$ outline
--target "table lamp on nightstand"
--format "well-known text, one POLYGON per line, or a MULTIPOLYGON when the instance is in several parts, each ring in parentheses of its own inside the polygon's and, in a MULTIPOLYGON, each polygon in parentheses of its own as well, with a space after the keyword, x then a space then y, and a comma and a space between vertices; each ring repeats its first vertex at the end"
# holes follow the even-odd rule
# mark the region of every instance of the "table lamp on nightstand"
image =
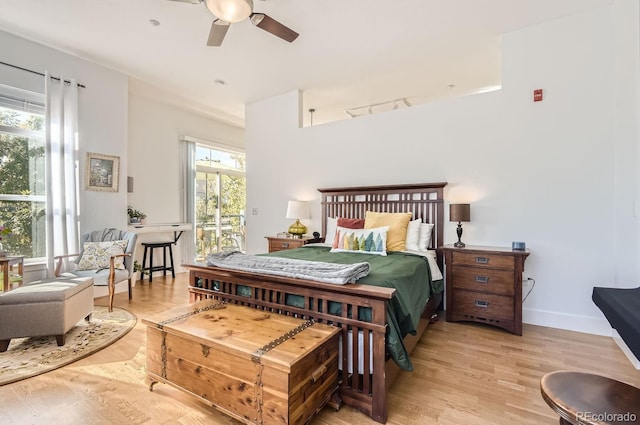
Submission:
POLYGON ((454 245, 455 247, 462 248, 466 245, 461 241, 461 237, 463 232, 461 222, 470 222, 470 204, 450 204, 450 222, 458 222, 456 232, 457 230, 458 241, 454 245))
POLYGON ((307 228, 300 221, 300 219, 310 219, 310 211, 309 206, 307 202, 299 201, 289 201, 286 214, 286 219, 296 219, 296 222, 291 225, 287 232, 295 237, 300 238, 307 232, 307 228))

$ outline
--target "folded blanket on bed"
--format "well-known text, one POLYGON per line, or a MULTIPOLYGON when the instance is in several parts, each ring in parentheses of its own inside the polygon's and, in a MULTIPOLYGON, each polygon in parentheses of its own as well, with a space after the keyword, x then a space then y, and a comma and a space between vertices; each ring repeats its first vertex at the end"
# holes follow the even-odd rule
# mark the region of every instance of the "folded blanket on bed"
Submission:
POLYGON ((214 266, 252 272, 262 273, 287 277, 306 279, 327 283, 338 284, 355 283, 359 278, 369 275, 369 264, 365 262, 352 264, 336 264, 332 263, 264 256, 249 255, 236 251, 211 254, 207 255, 207 266, 214 266))

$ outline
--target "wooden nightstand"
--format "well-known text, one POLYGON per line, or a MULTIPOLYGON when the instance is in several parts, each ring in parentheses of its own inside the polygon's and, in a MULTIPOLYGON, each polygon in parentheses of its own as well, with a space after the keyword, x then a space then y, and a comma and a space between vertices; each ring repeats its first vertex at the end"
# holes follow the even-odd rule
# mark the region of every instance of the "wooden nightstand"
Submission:
POLYGON ((268 252, 272 252, 290 249, 299 248, 306 244, 311 243, 316 243, 321 242, 321 239, 317 239, 312 237, 294 238, 282 238, 265 236, 268 241, 269 246, 268 252))
POLYGON ((529 251, 514 251, 509 248, 476 246, 468 246, 464 248, 455 248, 452 244, 438 248, 444 255, 446 267, 445 277, 446 291, 446 321, 473 321, 498 326, 518 335, 522 335, 522 274, 529 251))

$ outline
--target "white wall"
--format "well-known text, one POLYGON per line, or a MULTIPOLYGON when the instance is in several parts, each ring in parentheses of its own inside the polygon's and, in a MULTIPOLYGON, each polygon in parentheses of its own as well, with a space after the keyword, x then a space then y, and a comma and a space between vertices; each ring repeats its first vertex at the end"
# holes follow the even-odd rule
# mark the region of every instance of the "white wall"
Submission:
MULTIPOLYGON (((638 68, 625 75, 616 66, 625 54, 638 55, 637 40, 621 46, 615 42, 622 19, 627 30, 638 27, 638 21, 620 18, 634 8, 631 1, 623 0, 614 5, 506 34, 503 38, 503 87, 502 91, 434 103, 308 128, 297 128, 300 111, 299 92, 292 92, 246 106, 246 139, 248 170, 248 211, 258 207, 259 214, 247 222, 249 252, 266 251, 265 237, 287 228, 284 210, 288 199, 314 200, 310 232, 320 228, 319 187, 449 181, 445 196, 449 202, 471 202, 473 222, 465 224, 463 240, 469 244, 510 246, 511 241, 524 240, 531 252, 525 269, 538 283, 524 306, 524 322, 609 334, 610 328, 590 299, 593 285, 611 286, 617 284, 617 271, 638 282, 634 260, 638 255, 635 237, 622 237, 618 234, 629 231, 637 236, 638 219, 630 215, 638 191, 635 183, 622 176, 636 176, 637 160, 627 161, 628 153, 635 153, 638 141, 635 120, 615 110, 616 103, 625 110, 638 98, 618 93, 630 85, 637 88, 638 68), (544 89, 544 102, 532 103, 532 90, 538 88, 544 89), (622 254, 617 262, 613 255, 622 254)), ((455 225, 445 225, 445 242, 455 242, 455 225)))
POLYGON ((147 223, 162 223, 180 221, 182 208, 180 203, 181 187, 181 145, 180 136, 190 136, 207 141, 218 142, 239 147, 243 147, 244 129, 226 124, 165 104, 134 94, 129 95, 129 145, 128 152, 129 158, 128 175, 134 177, 134 192, 127 195, 129 203, 137 209, 147 213, 147 223))
MULTIPOLYGON (((70 55, 18 37, 0 30, 0 51, 3 62, 40 72, 47 70, 54 76, 75 79, 87 87, 79 89, 79 136, 80 178, 83 179, 86 152, 92 152, 120 157, 120 174, 119 189, 118 193, 85 191, 82 181, 80 193, 80 225, 81 233, 105 227, 125 228, 127 222, 126 207, 127 133, 127 76, 70 55)), ((27 72, 0 65, 0 83, 37 92, 44 93, 44 78, 27 72)))
MULTIPOLYGON (((190 136, 206 141, 218 142, 233 146, 242 147, 244 139, 244 129, 226 124, 146 97, 140 94, 129 93, 129 122, 128 175, 134 178, 134 192, 128 194, 128 204, 147 214, 147 224, 178 222, 183 221, 181 199, 181 160, 182 156, 180 136, 190 136)), ((140 241, 161 240, 170 240, 173 234, 139 235, 140 241)), ((178 250, 174 255, 176 265, 193 259, 183 258, 182 251, 178 250)), ((181 242, 185 243, 193 238, 193 232, 185 232, 181 238, 181 242)), ((142 255, 141 250, 137 250, 136 257, 141 264, 142 255)))
POLYGON ((640 236, 640 227, 637 222, 640 211, 640 166, 640 150, 638 146, 640 139, 640 24, 640 7, 638 2, 634 0, 617 1, 612 9, 613 24, 616 29, 613 40, 616 47, 613 59, 614 73, 613 88, 615 92, 614 114, 615 150, 615 227, 616 247, 613 254, 616 264, 616 285, 620 287, 637 287, 640 273, 640 264, 637 260, 640 236))
MULTIPOLYGON (((106 227, 127 228, 126 206, 130 204, 147 213, 149 224, 181 221, 179 136, 186 135, 238 146, 243 144, 244 130, 139 95, 129 94, 127 76, 120 73, 5 32, 0 31, 0 55, 3 62, 42 72, 47 70, 53 75, 76 79, 87 88, 80 89, 79 105, 80 177, 84 177, 84 159, 87 151, 120 157, 120 172, 119 191, 115 193, 85 191, 82 185, 80 192, 80 229, 84 232, 106 227), (127 195, 127 176, 134 176, 134 193, 127 195)), ((0 65, 0 83, 42 93, 44 89, 44 77, 0 65)), ((42 267, 30 267, 26 279, 31 280, 45 276, 42 267)), ((183 261, 178 250, 175 257, 178 264, 183 261)), ((147 240, 154 236, 142 235, 139 240, 147 240)), ((136 258, 140 259, 142 253, 138 250, 136 258)), ((173 235, 154 235, 165 238, 173 235)))

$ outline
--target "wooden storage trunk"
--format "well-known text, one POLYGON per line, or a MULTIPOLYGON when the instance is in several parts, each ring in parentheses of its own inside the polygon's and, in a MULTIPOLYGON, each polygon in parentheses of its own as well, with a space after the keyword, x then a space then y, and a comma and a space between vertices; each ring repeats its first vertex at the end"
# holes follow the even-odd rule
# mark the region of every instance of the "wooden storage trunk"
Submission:
POLYGON ((249 424, 304 424, 331 398, 338 386, 338 338, 340 329, 324 324, 315 323, 258 309, 206 300, 176 308, 157 317, 142 320, 147 326, 147 370, 151 391, 156 382, 169 383, 200 398, 236 419, 249 424))

